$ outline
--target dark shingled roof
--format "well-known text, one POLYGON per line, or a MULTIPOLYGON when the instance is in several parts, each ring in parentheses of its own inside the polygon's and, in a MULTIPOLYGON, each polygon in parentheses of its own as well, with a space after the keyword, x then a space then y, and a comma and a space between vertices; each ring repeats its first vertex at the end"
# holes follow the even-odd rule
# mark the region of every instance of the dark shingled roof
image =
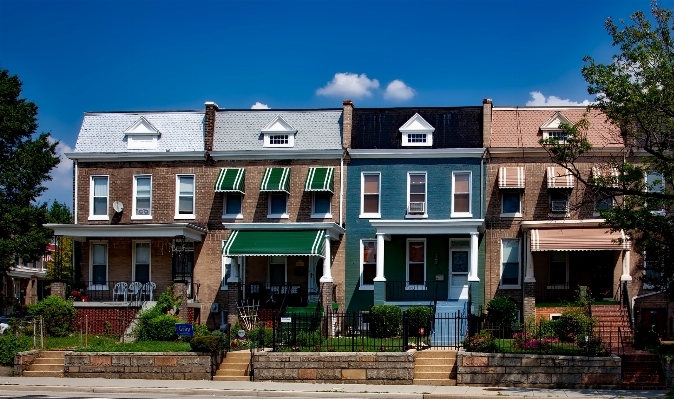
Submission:
MULTIPOLYGON (((398 129, 417 113, 436 129, 433 134, 433 148, 482 148, 482 107, 441 107, 436 108, 353 108, 353 127, 351 141, 351 149, 401 149, 401 134, 398 129)), ((413 147, 420 149, 429 147, 413 147)))

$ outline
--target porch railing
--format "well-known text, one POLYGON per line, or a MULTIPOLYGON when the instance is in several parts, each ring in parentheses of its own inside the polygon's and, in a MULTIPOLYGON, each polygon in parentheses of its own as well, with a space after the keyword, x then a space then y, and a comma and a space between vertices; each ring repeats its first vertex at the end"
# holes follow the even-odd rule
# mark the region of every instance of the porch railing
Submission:
POLYGON ((307 301, 307 295, 306 290, 303 286, 286 283, 282 283, 278 284, 258 282, 251 282, 242 287, 245 292, 245 296, 246 300, 251 300, 259 304, 259 307, 265 309, 281 309, 287 306, 305 306, 307 301))
POLYGON ((436 281, 426 281, 423 283, 411 283, 408 281, 386 281, 386 301, 425 301, 434 302, 437 297, 437 293, 438 285, 436 281))
POLYGON ((67 292, 66 296, 71 297, 77 301, 102 302, 126 302, 130 303, 148 301, 156 301, 163 290, 173 282, 159 282, 155 281, 149 282, 142 282, 102 280, 83 281, 84 288, 74 288, 67 292))
POLYGON ((536 284, 535 297, 537 303, 550 302, 561 302, 566 301, 570 302, 576 299, 578 288, 580 284, 576 282, 557 283, 539 282, 537 280, 536 284))

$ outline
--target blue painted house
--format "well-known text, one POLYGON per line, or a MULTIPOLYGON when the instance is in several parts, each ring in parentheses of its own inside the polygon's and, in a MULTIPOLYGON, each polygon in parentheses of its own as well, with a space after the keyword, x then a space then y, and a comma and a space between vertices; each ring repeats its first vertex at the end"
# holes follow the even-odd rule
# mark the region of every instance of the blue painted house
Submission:
POLYGON ((405 308, 415 305, 437 305, 437 312, 468 311, 468 299, 470 294, 472 311, 476 313, 483 302, 484 261, 485 257, 484 222, 485 207, 484 196, 486 176, 484 164, 483 131, 491 124, 491 114, 484 114, 488 107, 398 108, 354 108, 350 101, 345 101, 344 108, 345 143, 350 159, 347 170, 345 295, 346 310, 366 310, 374 304, 395 304, 405 308))

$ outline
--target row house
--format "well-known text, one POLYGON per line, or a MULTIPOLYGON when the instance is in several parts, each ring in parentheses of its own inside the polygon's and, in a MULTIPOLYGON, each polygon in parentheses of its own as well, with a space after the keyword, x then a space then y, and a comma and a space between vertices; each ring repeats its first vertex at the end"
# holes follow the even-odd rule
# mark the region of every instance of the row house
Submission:
POLYGON ((345 144, 348 148, 349 162, 347 182, 346 241, 346 308, 350 310, 365 310, 375 304, 395 304, 404 308, 414 305, 435 305, 437 313, 468 312, 469 294, 475 311, 482 302, 485 251, 484 240, 484 189, 486 178, 483 160, 483 132, 485 117, 490 120, 484 109, 490 110, 491 103, 483 107, 407 108, 354 108, 350 102, 344 102, 345 144))

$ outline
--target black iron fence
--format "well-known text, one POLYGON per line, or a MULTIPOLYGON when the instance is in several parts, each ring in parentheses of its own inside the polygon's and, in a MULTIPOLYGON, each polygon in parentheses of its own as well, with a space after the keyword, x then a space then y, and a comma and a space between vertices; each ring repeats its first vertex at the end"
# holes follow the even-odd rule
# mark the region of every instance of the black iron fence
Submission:
POLYGON ((306 306, 307 300, 307 293, 305 287, 299 285, 295 285, 287 283, 274 283, 252 282, 242 286, 245 298, 259 304, 259 307, 265 309, 280 309, 289 306, 306 306))

